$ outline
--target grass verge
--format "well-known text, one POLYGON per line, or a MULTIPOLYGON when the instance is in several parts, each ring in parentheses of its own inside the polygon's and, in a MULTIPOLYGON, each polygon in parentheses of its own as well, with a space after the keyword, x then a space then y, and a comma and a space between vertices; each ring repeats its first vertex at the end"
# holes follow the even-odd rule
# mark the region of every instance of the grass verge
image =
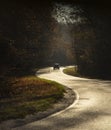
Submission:
POLYGON ((27 115, 29 114, 33 114, 42 111, 44 111, 51 107, 56 102, 61 98, 63 97, 65 91, 64 86, 61 85, 55 82, 43 79, 38 78, 33 76, 27 76, 29 77, 11 78, 10 78, 6 81, 2 81, 1 85, 0 86, 0 122, 6 120, 10 119, 23 118, 27 115))
POLYGON ((80 77, 80 75, 77 71, 77 67, 74 66, 74 67, 67 68, 63 70, 64 73, 70 75, 80 77))

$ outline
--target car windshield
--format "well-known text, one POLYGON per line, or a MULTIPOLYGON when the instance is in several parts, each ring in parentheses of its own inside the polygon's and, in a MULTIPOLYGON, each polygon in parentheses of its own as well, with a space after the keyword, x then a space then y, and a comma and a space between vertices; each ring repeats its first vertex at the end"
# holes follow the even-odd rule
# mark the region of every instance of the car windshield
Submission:
POLYGON ((59 63, 55 63, 54 66, 59 66, 59 63))

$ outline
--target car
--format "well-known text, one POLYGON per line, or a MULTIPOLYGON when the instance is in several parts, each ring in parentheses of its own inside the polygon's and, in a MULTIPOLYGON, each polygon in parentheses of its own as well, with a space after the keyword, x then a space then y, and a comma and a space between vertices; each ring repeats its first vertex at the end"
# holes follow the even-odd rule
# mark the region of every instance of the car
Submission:
POLYGON ((56 69, 60 69, 60 67, 59 63, 55 63, 53 67, 54 71, 56 69))

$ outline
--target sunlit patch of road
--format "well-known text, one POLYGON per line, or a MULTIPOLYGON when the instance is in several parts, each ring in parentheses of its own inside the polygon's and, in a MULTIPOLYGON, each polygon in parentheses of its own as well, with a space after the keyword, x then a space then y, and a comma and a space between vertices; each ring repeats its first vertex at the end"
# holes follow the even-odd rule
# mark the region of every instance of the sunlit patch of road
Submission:
POLYGON ((48 68, 42 69, 42 73, 39 73, 35 74, 41 78, 43 78, 53 80, 58 82, 71 88, 72 90, 77 92, 79 97, 76 103, 75 102, 70 106, 64 110, 55 114, 52 115, 39 121, 35 121, 35 122, 13 129, 14 130, 61 130, 110 130, 111 128, 111 103, 110 105, 111 99, 111 81, 107 81, 92 79, 88 79, 70 76, 65 74, 62 72, 63 68, 63 67, 59 70, 53 70, 52 66, 48 68))

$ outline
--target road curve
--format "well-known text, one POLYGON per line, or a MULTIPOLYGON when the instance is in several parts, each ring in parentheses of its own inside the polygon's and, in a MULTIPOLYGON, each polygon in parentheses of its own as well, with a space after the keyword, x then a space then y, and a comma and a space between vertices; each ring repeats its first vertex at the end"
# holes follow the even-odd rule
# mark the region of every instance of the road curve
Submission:
POLYGON ((67 75, 62 72, 63 68, 62 68, 59 70, 55 70, 55 71, 51 68, 44 68, 46 69, 39 70, 37 74, 39 77, 56 81, 62 84, 67 86, 78 93, 79 95, 79 99, 76 103, 74 102, 71 106, 64 110, 41 120, 30 123, 21 127, 14 128, 11 130, 111 130, 111 81, 98 80, 94 79, 88 79, 75 77, 67 75))

